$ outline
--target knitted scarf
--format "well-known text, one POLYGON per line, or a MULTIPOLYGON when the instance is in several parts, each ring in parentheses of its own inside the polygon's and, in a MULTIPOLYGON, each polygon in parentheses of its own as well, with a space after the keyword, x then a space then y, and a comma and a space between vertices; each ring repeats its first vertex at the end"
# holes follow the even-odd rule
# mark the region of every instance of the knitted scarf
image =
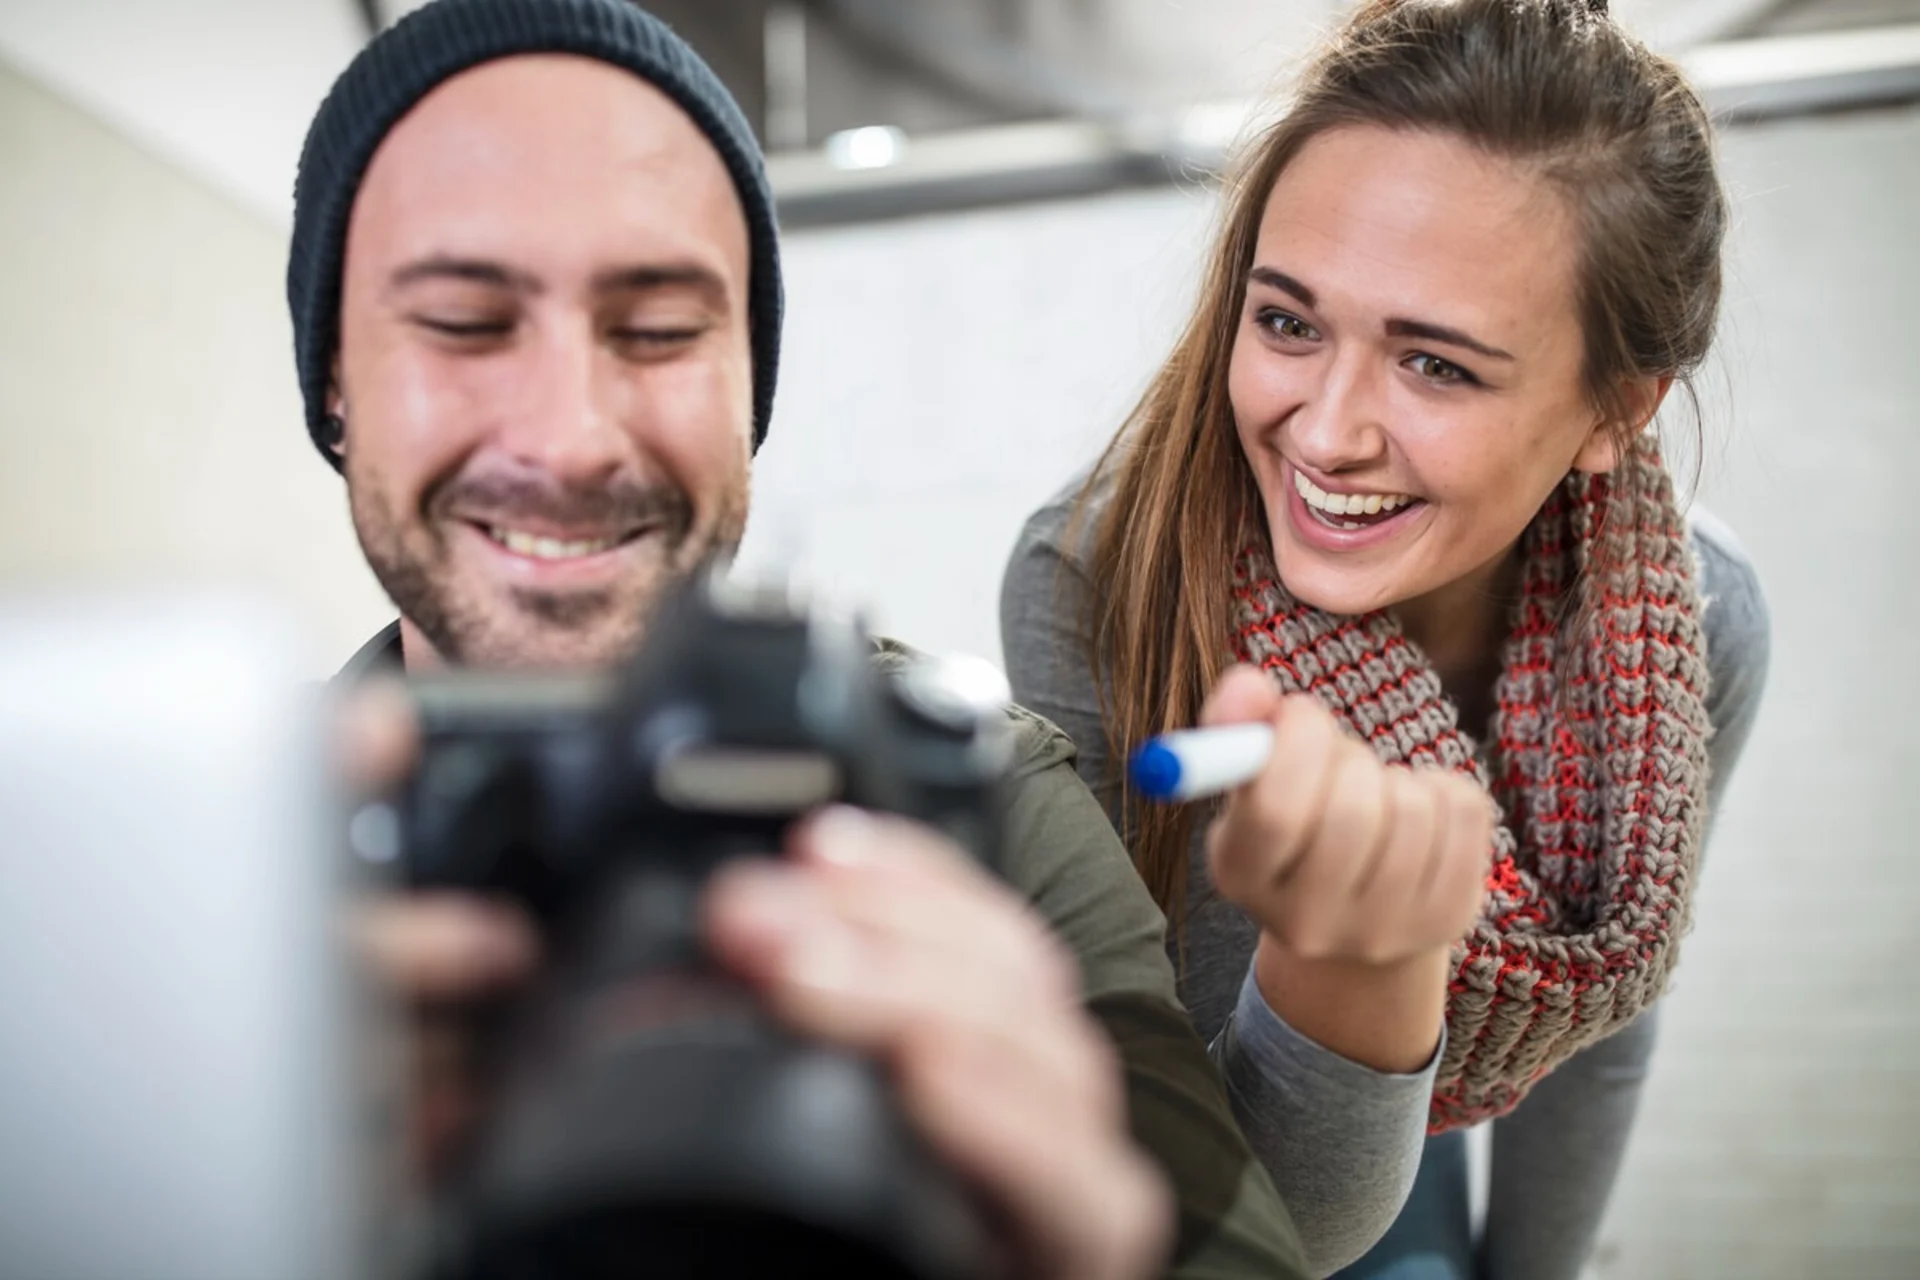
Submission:
POLYGON ((1239 658, 1270 671, 1288 692, 1311 691, 1388 763, 1469 772, 1498 805, 1487 902, 1477 926, 1453 952, 1446 1039, 1428 1121, 1434 1134, 1506 1113, 1545 1075, 1575 1052, 1622 1027, 1662 993, 1689 920, 1692 879, 1705 818, 1708 723, 1703 703, 1708 681, 1696 572, 1687 533, 1655 446, 1646 441, 1624 462, 1621 492, 1640 496, 1613 502, 1609 478, 1575 473, 1559 486, 1521 537, 1521 590, 1504 649, 1486 763, 1481 760, 1428 661, 1386 612, 1341 618, 1298 603, 1281 586, 1265 543, 1244 553, 1235 569, 1235 646, 1239 658), (1584 627, 1569 627, 1574 592, 1587 574, 1598 575, 1584 627))

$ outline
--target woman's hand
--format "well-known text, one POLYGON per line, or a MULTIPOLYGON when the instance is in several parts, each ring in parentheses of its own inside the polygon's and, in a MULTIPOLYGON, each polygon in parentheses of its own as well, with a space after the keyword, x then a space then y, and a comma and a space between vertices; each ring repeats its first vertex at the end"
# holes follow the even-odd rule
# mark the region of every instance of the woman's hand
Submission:
POLYGON ((1431 1055, 1443 1013, 1448 951, 1473 925, 1484 904, 1494 816, 1490 799, 1472 779, 1447 771, 1416 771, 1384 764, 1310 695, 1283 696, 1269 675, 1241 666, 1228 672, 1214 690, 1200 716, 1206 726, 1265 721, 1274 728, 1274 748, 1263 772, 1232 794, 1208 834, 1209 868, 1219 893, 1249 913, 1263 931, 1254 973, 1265 998, 1292 1026, 1332 1050, 1383 1069, 1414 1070, 1431 1055))

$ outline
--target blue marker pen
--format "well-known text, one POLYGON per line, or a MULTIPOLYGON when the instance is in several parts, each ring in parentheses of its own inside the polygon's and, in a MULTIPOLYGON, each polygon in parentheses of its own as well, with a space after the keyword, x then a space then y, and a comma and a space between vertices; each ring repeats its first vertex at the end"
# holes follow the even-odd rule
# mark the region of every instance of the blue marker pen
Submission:
POLYGON ((1252 779, 1264 768, 1273 746, 1273 729, 1266 723, 1253 723, 1178 731, 1157 736, 1136 749, 1129 762, 1129 775, 1135 787, 1149 799, 1172 803, 1188 801, 1226 792, 1252 779))

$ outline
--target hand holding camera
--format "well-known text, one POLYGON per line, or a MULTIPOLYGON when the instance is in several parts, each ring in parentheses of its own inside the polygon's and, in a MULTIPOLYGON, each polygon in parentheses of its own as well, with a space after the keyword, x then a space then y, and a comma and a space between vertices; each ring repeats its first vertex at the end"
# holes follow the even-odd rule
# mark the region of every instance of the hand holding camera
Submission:
POLYGON ((355 927, 362 952, 389 986, 416 1009, 412 1152, 459 1227, 440 1274, 506 1275, 505 1256, 534 1255, 572 1275, 623 1274, 637 1250, 719 1267, 778 1252, 903 1276, 1003 1274, 1111 1278, 1152 1274, 1171 1232, 1165 1186, 1128 1139, 1119 1073, 1109 1044, 1082 1008, 1074 963, 1020 898, 990 875, 993 744, 930 685, 912 693, 865 686, 868 656, 787 630, 787 643, 769 644, 778 621, 702 616, 697 608, 663 625, 613 712, 559 731, 549 700, 538 734, 476 733, 485 716, 368 689, 349 710, 348 754, 363 785, 414 779, 403 817, 417 891, 369 901, 355 927), (824 804, 785 810, 803 797, 811 749, 836 762, 824 804), (760 687, 729 704, 728 689, 751 649, 760 687), (519 815, 517 835, 501 838, 505 796, 519 815), (492 737, 485 768, 461 750, 492 737), (610 787, 607 762, 619 755, 626 788, 610 787), (848 807, 881 800, 895 816, 848 807), (704 729, 683 712, 702 704, 704 729))
POLYGON ((1165 1188, 1127 1136, 1124 1099, 1113 1050, 1082 1007, 1075 963, 1024 903, 934 832, 907 820, 836 808, 797 830, 787 864, 743 864, 716 879, 707 902, 710 943, 733 971, 747 978, 785 1024, 798 1032, 865 1052, 886 1066, 907 1115, 925 1140, 988 1200, 1017 1243, 1009 1271, 1019 1276, 1112 1277, 1154 1274, 1168 1231, 1165 1188))

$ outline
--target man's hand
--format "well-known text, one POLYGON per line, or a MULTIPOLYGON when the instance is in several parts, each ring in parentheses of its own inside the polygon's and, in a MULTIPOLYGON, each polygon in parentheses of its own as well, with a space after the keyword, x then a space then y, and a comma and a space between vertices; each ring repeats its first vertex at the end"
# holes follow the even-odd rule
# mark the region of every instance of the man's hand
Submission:
MULTIPOLYGON (((477 1111, 478 1074, 467 1027, 470 1011, 484 1000, 506 994, 532 975, 538 954, 537 938, 528 919, 512 905, 458 893, 393 893, 359 903, 349 921, 350 943, 377 983, 397 1002, 405 1041, 397 1055, 408 1078, 403 1110, 408 1122, 404 1165, 416 1177, 430 1179, 443 1168, 477 1111)), ((417 749, 414 713, 404 691, 372 682, 357 691, 341 706, 334 743, 337 766, 349 789, 364 796, 386 792, 411 769, 417 749)))
MULTIPOLYGON (((902 820, 833 809, 796 828, 786 860, 744 860, 720 871, 707 893, 706 923, 714 956, 757 989, 771 1012, 797 1031, 871 1055, 887 1065, 903 1108, 930 1144, 983 1194, 1013 1234, 1007 1243, 1020 1275, 1065 1280, 1129 1280, 1159 1273, 1171 1241, 1172 1200, 1163 1180, 1129 1138, 1121 1074, 1113 1050, 1082 1005, 1074 961, 1021 900, 931 830, 902 820)), ((411 1150, 416 1168, 434 1174, 474 1115, 471 1050, 449 1009, 500 994, 528 978, 538 960, 534 932, 519 911, 464 894, 395 894, 362 906, 351 930, 358 951, 393 994, 415 1012, 411 1150)), ((351 781, 369 792, 390 784, 408 769, 414 752, 410 711, 394 690, 371 690, 347 706, 340 738, 351 781)))
POLYGON ((1012 1228, 1017 1275, 1072 1280, 1116 1280, 1159 1273, 1170 1239, 1170 1193, 1127 1134, 1122 1078, 1114 1052, 1082 1006, 1075 961, 1021 901, 924 826, 838 808, 817 816, 795 831, 788 862, 743 862, 723 870, 710 890, 707 921, 712 944, 723 961, 754 983, 777 1016, 804 1033, 864 1051, 888 1064, 905 1109, 934 1147, 985 1193, 1012 1228))

